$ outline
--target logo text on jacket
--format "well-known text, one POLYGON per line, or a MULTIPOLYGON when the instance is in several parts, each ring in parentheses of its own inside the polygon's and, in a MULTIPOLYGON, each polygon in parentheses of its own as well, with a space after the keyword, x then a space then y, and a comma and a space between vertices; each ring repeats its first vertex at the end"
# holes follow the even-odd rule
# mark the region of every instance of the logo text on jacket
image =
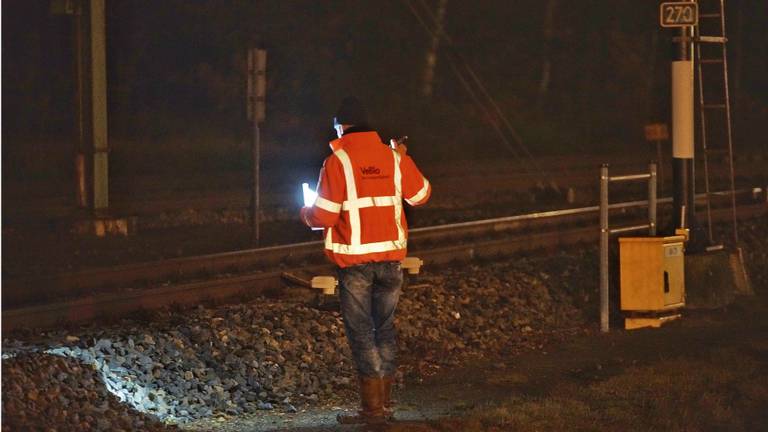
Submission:
POLYGON ((374 166, 369 166, 367 167, 362 167, 360 168, 363 175, 379 175, 381 171, 380 170, 380 169, 374 166))

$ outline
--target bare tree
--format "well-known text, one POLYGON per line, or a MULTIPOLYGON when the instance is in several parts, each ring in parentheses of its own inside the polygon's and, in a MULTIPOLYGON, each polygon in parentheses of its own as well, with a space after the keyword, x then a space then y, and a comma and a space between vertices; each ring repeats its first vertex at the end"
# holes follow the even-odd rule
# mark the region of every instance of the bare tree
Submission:
POLYGON ((447 0, 438 0, 437 9, 435 15, 435 31, 432 33, 430 46, 426 56, 426 62, 423 81, 422 93, 425 98, 430 98, 433 92, 433 85, 440 39, 442 36, 446 12, 447 0))
POLYGON ((539 82, 538 93, 536 107, 539 112, 543 107, 548 92, 551 76, 551 47, 554 36, 554 12, 556 8, 557 0, 548 0, 545 6, 545 10, 543 22, 543 39, 541 76, 539 82))

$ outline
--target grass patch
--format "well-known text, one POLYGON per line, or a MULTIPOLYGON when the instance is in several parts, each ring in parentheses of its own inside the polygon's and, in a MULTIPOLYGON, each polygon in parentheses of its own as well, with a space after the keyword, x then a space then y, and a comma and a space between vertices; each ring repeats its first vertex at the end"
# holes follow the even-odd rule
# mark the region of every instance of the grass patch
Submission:
POLYGON ((739 431, 758 430, 768 424, 768 375, 766 369, 764 342, 757 342, 757 345, 738 348, 724 348, 698 359, 682 358, 663 360, 652 365, 626 368, 621 374, 587 385, 567 381, 553 388, 547 397, 539 398, 513 397, 496 406, 476 408, 464 419, 449 419, 437 424, 437 429, 472 431, 538 431, 542 430, 615 431, 640 430, 678 431, 705 430, 739 431))

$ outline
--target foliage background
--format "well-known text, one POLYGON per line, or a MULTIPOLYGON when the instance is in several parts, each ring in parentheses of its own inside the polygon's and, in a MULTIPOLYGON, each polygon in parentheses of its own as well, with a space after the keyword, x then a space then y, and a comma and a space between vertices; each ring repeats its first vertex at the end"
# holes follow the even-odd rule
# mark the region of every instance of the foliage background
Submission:
MULTIPOLYGON (((412 152, 420 159, 511 158, 511 153, 493 133, 491 121, 474 103, 453 74, 443 42, 436 72, 435 93, 429 100, 419 94, 429 36, 407 8, 408 1, 301 0, 279 1, 229 0, 123 0, 107 2, 109 116, 112 175, 173 171, 174 167, 207 171, 248 170, 250 131, 244 111, 245 54, 248 47, 263 46, 268 50, 268 108, 264 132, 265 164, 315 166, 327 153, 326 141, 331 135, 330 118, 344 95, 358 94, 368 105, 372 122, 385 136, 410 135, 412 152)), ((446 29, 454 43, 453 50, 475 69, 533 155, 623 152, 645 149, 642 128, 647 122, 669 122, 669 62, 674 54, 671 38, 676 32, 658 27, 658 2, 630 0, 533 1, 484 0, 477 2, 448 1, 446 29), (544 61, 551 63, 551 77, 545 94, 539 91, 544 61), (545 26, 545 7, 554 7, 551 26, 545 26)), ((51 14, 46 0, 9 0, 2 3, 2 128, 3 178, 70 175, 74 149, 72 101, 74 92, 71 17, 51 14)), ((768 112, 768 35, 763 29, 768 18, 768 4, 762 0, 728 1, 729 48, 736 148, 765 147, 768 112)), ((410 0, 411 5, 435 10, 436 0, 410 0)))

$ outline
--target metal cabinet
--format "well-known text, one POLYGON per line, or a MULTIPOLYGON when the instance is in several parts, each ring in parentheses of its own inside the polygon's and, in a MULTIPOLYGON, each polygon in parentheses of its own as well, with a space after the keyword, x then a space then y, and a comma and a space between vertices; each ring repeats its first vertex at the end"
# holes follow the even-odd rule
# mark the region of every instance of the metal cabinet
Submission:
POLYGON ((620 251, 620 302, 622 311, 629 312, 629 318, 641 318, 632 322, 626 322, 627 329, 645 325, 659 326, 674 316, 674 312, 685 306, 684 247, 685 236, 669 236, 667 237, 628 237, 619 239, 620 251))

